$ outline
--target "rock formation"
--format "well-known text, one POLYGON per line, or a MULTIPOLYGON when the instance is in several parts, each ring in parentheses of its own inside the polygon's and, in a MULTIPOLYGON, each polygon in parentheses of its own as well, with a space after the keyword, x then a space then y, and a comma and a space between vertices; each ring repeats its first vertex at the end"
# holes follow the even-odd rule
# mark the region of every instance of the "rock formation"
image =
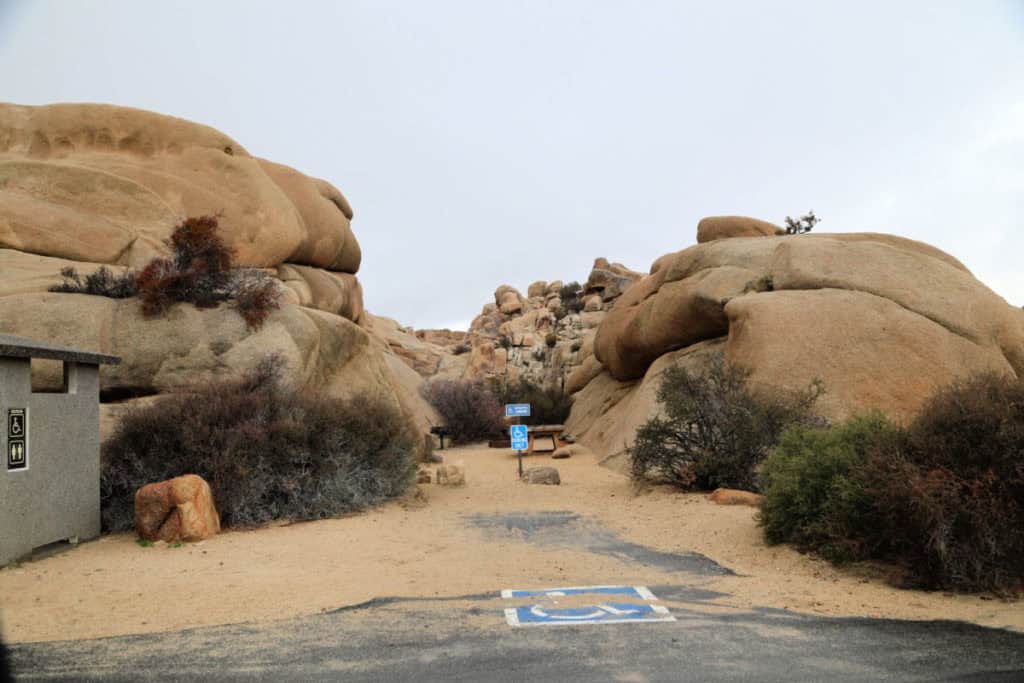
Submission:
POLYGON ((135 527, 141 538, 151 541, 177 542, 182 541, 200 541, 211 537, 220 532, 220 518, 208 483, 197 475, 187 474, 165 481, 148 484, 137 491, 135 497, 135 527))
MULTIPOLYGON (((356 274, 363 256, 351 228, 352 210, 342 193, 328 183, 282 165, 253 157, 238 142, 211 128, 185 120, 130 108, 89 104, 66 104, 34 107, 0 104, 0 331, 123 356, 124 362, 101 371, 102 414, 109 418, 119 410, 111 401, 155 394, 241 372, 266 353, 278 353, 287 361, 289 382, 333 397, 368 389, 397 406, 425 432, 433 413, 417 393, 422 379, 371 333, 356 274), (255 331, 231 308, 199 309, 189 304, 175 304, 163 317, 144 317, 139 300, 48 292, 66 265, 88 274, 104 264, 116 271, 144 266, 151 258, 169 253, 165 240, 184 217, 218 213, 221 233, 239 265, 258 268, 276 279, 285 303, 255 331)), ((35 380, 41 389, 60 382, 59 368, 40 365, 35 380)))
POLYGON ((867 233, 777 236, 765 227, 759 237, 729 237, 750 234, 762 222, 732 217, 702 224, 706 241, 655 260, 649 274, 624 292, 600 324, 593 343, 594 354, 584 359, 566 383, 576 398, 567 428, 584 442, 604 454, 622 451, 633 439, 636 428, 657 411, 655 393, 661 372, 675 362, 698 369, 710 353, 723 353, 728 361, 751 368, 753 382, 769 388, 800 389, 819 377, 827 390, 816 407, 827 417, 837 420, 875 407, 902 421, 912 416, 934 389, 967 375, 984 371, 1018 377, 1024 370, 1024 312, 1011 306, 981 283, 956 259, 929 245, 890 235, 867 233))
POLYGON ((472 381, 515 381, 522 378, 545 387, 564 387, 568 377, 583 361, 592 357, 592 341, 597 328, 617 298, 643 275, 598 257, 584 285, 564 290, 563 281, 537 281, 529 285, 526 297, 511 285, 501 285, 495 290, 493 303, 487 303, 473 321, 468 332, 454 332, 450 330, 411 330, 390 319, 366 315, 366 324, 376 338, 424 378, 462 379, 472 381), (571 299, 563 302, 563 293, 571 299))
POLYGON ((550 282, 538 281, 529 285, 526 298, 507 284, 496 289, 494 304, 488 303, 472 322, 466 340, 469 350, 462 378, 476 380, 524 378, 538 385, 563 387, 566 379, 590 353, 595 330, 617 298, 642 275, 617 264, 610 264, 605 258, 597 258, 586 284, 571 292, 560 280, 550 282), (563 302, 563 295, 571 299, 563 302))

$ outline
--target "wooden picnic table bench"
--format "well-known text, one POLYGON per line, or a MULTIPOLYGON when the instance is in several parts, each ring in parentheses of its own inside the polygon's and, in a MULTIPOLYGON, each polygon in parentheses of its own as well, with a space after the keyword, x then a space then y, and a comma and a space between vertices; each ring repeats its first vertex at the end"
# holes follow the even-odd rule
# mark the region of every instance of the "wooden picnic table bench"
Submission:
POLYGON ((531 454, 535 452, 552 452, 566 444, 560 438, 564 431, 564 425, 539 425, 528 427, 528 447, 527 454, 531 454))

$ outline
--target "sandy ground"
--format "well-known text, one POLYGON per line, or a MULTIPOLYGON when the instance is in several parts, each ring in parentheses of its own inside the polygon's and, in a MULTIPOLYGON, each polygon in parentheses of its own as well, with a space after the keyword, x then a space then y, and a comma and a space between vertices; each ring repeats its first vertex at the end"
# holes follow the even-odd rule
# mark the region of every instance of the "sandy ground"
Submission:
POLYGON ((562 474, 562 486, 526 486, 515 479, 516 460, 511 451, 469 447, 443 451, 447 462, 464 462, 468 481, 465 487, 420 486, 427 500, 408 499, 345 518, 224 533, 205 542, 177 547, 140 547, 129 533, 107 536, 52 557, 0 570, 0 612, 5 640, 17 642, 89 638, 291 617, 356 604, 378 597, 440 597, 495 593, 499 590, 609 584, 692 585, 726 594, 707 603, 707 610, 772 607, 823 615, 886 617, 918 620, 953 619, 1024 631, 1024 603, 974 596, 900 590, 858 571, 844 571, 784 546, 766 547, 752 508, 715 506, 703 496, 660 489, 637 494, 627 478, 598 464, 591 454, 553 462, 546 455, 526 458, 527 466, 555 464, 562 474), (468 521, 507 513, 576 512, 586 524, 615 533, 620 540, 667 552, 697 551, 736 572, 737 576, 703 576, 680 573, 565 544, 537 542, 514 530, 494 532, 468 521))

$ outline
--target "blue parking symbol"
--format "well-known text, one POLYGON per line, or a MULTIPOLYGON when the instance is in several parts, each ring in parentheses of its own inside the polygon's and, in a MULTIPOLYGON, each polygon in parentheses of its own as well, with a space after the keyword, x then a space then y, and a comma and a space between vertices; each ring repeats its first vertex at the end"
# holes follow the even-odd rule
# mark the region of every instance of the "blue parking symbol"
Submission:
POLYGON ((528 429, 526 425, 510 425, 511 448, 515 450, 528 450, 528 429))
POLYGON ((502 590, 502 597, 506 599, 515 598, 547 597, 551 595, 555 597, 577 595, 617 596, 650 601, 657 600, 652 592, 643 586, 587 586, 585 587, 574 587, 550 589, 528 590, 502 590))
POLYGON ((655 596, 644 586, 596 586, 538 590, 507 590, 502 592, 502 598, 537 598, 537 602, 531 605, 505 609, 506 622, 511 626, 570 625, 624 623, 644 623, 671 622, 676 620, 666 607, 637 601, 655 601, 655 596), (580 599, 574 596, 587 596, 593 604, 582 606, 558 606, 560 598, 573 598, 572 602, 579 604, 580 599))

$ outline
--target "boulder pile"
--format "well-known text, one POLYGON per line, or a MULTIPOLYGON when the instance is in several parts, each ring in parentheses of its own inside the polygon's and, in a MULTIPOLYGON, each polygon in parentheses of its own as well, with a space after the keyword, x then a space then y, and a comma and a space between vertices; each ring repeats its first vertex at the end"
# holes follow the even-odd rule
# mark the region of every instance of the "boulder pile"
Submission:
POLYGON ((454 332, 450 330, 414 330, 389 319, 366 315, 375 336, 385 343, 392 352, 425 379, 437 378, 487 382, 527 380, 539 386, 564 388, 568 377, 592 354, 592 344, 597 328, 615 302, 641 274, 603 258, 597 258, 585 283, 571 293, 563 281, 538 281, 529 285, 526 297, 511 285, 501 285, 495 290, 493 302, 486 304, 470 325, 468 332, 454 332))

